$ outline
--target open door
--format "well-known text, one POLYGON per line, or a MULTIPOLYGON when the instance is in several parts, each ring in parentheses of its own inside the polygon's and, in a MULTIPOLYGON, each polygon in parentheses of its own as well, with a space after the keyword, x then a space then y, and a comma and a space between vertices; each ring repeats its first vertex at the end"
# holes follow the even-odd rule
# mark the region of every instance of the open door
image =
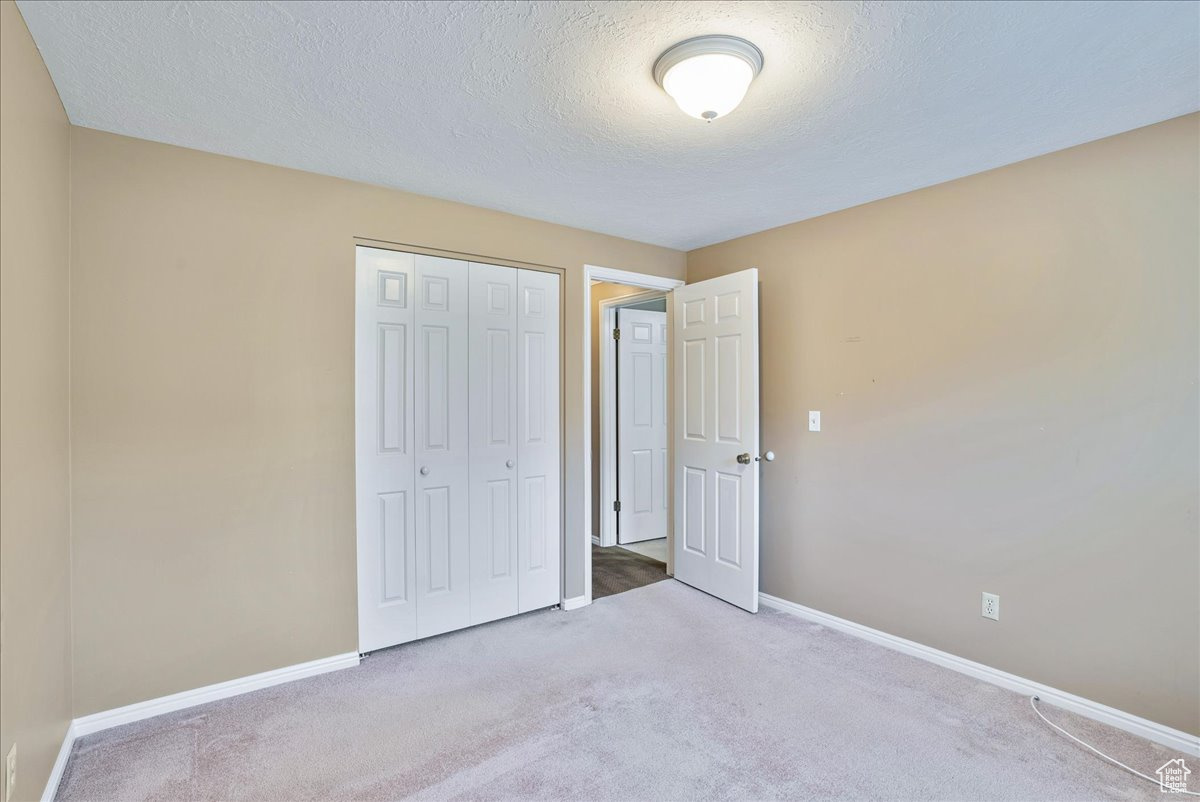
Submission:
POLYGON ((618 410, 617 440, 619 485, 618 544, 625 544, 668 537, 667 453, 666 360, 667 312, 620 308, 617 312, 620 336, 617 342, 618 410))
POLYGON ((674 473, 675 503, 674 578, 751 612, 757 612, 759 588, 759 480, 760 460, 758 272, 753 268, 681 287, 673 291, 674 473))

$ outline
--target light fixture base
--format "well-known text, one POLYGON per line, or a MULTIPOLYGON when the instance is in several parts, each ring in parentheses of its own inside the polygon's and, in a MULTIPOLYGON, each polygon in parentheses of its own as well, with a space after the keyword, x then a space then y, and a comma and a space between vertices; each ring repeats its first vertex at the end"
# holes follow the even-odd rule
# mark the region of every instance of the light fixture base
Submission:
POLYGON ((676 44, 660 55, 653 67, 653 75, 657 84, 663 88, 663 78, 672 67, 692 57, 710 54, 725 54, 735 56, 743 60, 751 67, 754 78, 761 72, 764 61, 762 52, 752 43, 742 38, 725 35, 704 35, 685 40, 676 44))

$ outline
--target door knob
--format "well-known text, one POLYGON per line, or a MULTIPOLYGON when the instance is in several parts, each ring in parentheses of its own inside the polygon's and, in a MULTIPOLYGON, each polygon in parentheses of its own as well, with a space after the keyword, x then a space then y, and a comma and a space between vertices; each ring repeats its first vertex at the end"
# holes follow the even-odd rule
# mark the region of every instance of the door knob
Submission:
POLYGON ((751 455, 748 453, 744 453, 737 456, 737 462, 740 464, 749 464, 751 461, 751 455))
POLYGON ((506 461, 506 467, 510 469, 514 466, 514 462, 511 458, 506 461))
POLYGON ((430 470, 428 466, 422 466, 420 469, 420 473, 423 477, 424 476, 429 474, 430 470))

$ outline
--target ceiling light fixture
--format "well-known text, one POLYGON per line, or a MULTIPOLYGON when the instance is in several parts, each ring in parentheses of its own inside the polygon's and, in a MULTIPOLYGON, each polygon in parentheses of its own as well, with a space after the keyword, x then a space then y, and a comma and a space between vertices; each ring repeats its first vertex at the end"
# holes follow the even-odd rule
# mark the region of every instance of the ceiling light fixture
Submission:
POLYGON ((653 68, 654 80, 671 96, 685 113, 710 122, 733 111, 743 99, 750 84, 763 67, 763 54, 753 43, 737 37, 720 35, 709 35, 689 39, 672 46, 659 57, 653 68))

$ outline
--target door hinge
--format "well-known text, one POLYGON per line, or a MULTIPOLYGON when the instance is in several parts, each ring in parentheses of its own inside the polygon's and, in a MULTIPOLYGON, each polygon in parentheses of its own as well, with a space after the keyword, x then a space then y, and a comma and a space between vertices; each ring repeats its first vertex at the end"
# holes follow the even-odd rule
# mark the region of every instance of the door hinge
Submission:
POLYGON ((613 331, 613 339, 615 340, 619 340, 620 338, 620 329, 618 328, 614 328, 613 331))
POLYGON ((615 512, 620 512, 621 508, 621 502, 618 500, 613 502, 613 508, 615 512))

